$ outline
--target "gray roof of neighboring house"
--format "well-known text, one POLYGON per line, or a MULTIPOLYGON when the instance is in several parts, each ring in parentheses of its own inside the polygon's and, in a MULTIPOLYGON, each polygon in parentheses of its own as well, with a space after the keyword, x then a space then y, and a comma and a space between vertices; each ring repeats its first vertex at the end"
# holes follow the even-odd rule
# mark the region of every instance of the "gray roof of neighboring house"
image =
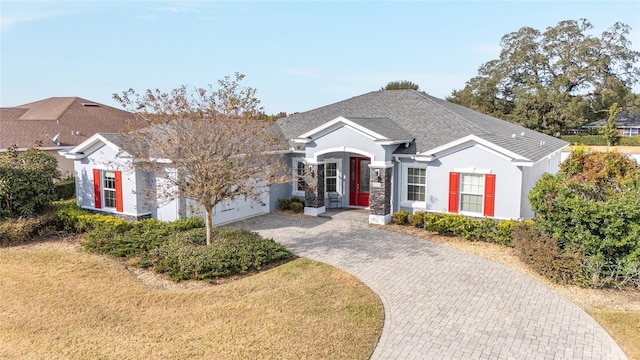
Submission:
POLYGON ((415 139, 415 144, 407 148, 400 146, 395 152, 399 154, 421 153, 470 135, 474 135, 504 148, 530 160, 536 161, 551 153, 569 144, 565 141, 521 126, 486 115, 441 99, 436 98, 414 90, 378 90, 306 112, 294 114, 276 121, 276 125, 285 137, 292 139, 340 116, 350 119, 360 119, 358 123, 366 127, 366 118, 377 119, 370 124, 377 128, 381 128, 382 117, 390 120, 389 126, 398 126, 397 133, 405 132, 415 139))
MULTIPOLYGON (((627 111, 619 112, 616 116, 616 122, 618 127, 640 127, 640 110, 636 111, 627 111)), ((582 126, 584 127, 604 127, 608 119, 605 118, 582 126)))

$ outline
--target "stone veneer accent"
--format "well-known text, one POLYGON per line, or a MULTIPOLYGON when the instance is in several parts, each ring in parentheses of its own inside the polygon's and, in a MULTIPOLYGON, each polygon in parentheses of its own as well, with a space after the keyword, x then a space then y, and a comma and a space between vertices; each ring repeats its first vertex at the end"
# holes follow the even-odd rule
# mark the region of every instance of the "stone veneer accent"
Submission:
POLYGON ((313 179, 313 183, 311 187, 314 190, 312 191, 308 185, 305 190, 305 207, 316 208, 320 208, 325 206, 324 201, 324 188, 325 184, 324 177, 324 164, 318 164, 316 165, 312 165, 315 175, 313 179))
POLYGON ((391 181, 392 167, 387 168, 371 168, 370 171, 370 214, 375 215, 381 215, 383 216, 391 213, 391 181), (380 171, 380 182, 375 174, 376 169, 380 171))

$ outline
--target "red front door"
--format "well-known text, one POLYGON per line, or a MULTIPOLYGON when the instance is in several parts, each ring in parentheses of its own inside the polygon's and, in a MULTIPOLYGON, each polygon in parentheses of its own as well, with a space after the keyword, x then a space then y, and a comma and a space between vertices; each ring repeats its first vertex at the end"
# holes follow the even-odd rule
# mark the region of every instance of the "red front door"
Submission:
POLYGON ((349 205, 356 206, 369 207, 369 195, 370 173, 369 169, 370 159, 362 157, 350 157, 350 188, 349 205))

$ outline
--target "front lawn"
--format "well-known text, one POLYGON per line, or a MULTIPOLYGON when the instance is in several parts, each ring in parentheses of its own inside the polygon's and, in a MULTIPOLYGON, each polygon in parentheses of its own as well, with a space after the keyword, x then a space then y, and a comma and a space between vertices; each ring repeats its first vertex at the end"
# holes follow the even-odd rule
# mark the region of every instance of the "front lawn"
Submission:
POLYGON ((297 259, 267 271, 219 285, 202 284, 195 289, 157 289, 144 284, 118 262, 106 257, 73 251, 50 249, 40 246, 0 249, 0 359, 20 358, 137 359, 145 358, 178 359, 249 359, 324 359, 329 358, 352 359, 368 359, 376 346, 383 324, 383 309, 377 296, 354 277, 327 265, 304 259, 297 259))

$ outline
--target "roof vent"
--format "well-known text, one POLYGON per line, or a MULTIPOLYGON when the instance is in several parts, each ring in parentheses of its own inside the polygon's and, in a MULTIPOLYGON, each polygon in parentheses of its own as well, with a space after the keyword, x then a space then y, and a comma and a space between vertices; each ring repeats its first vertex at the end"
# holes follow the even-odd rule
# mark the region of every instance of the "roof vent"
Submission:
POLYGON ((515 139, 517 136, 515 133, 510 136, 515 139))
POLYGON ((96 103, 80 103, 84 106, 91 107, 97 107, 100 106, 96 103))

